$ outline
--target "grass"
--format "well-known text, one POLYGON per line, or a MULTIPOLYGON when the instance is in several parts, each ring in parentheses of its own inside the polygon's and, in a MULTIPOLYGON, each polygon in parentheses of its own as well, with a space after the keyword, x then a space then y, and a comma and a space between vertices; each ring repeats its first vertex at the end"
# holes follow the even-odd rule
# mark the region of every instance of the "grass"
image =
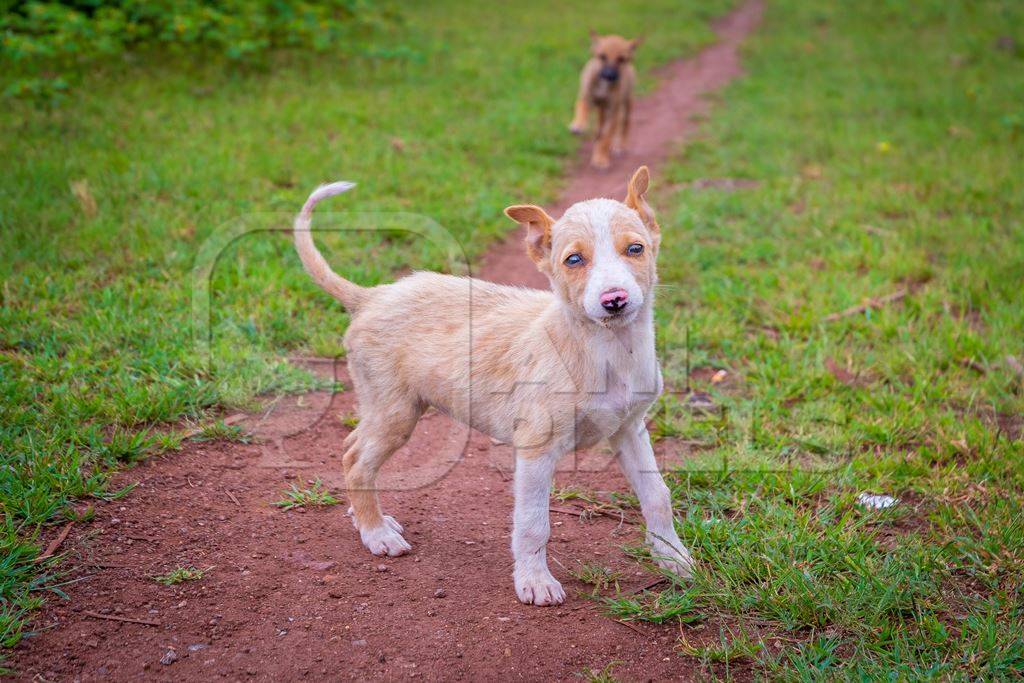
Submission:
POLYGON ((755 660, 763 647, 761 643, 755 641, 745 634, 736 634, 722 627, 718 634, 718 639, 702 644, 691 644, 685 635, 680 637, 678 649, 681 654, 698 659, 704 667, 714 664, 722 664, 725 679, 729 677, 729 666, 737 662, 746 662, 755 660))
POLYGON ((599 565, 592 563, 581 563, 575 568, 568 571, 573 577, 582 582, 593 587, 595 591, 608 590, 614 587, 617 593, 619 589, 619 582, 622 577, 621 572, 599 565))
POLYGON ((170 586, 189 581, 193 581, 201 579, 210 569, 200 569, 190 565, 178 567, 163 575, 153 576, 154 580, 166 586, 170 586))
POLYGON ((682 535, 699 562, 693 582, 635 596, 603 598, 617 618, 682 624, 679 654, 711 676, 751 675, 785 679, 1019 679, 1024 673, 1024 422, 1024 378, 1014 367, 1023 358, 1024 186, 1019 180, 1024 148, 1024 15, 1019 4, 1004 2, 805 3, 782 0, 768 3, 765 24, 745 53, 747 76, 727 91, 699 140, 690 146, 657 187, 677 187, 672 196, 657 195, 664 235, 658 320, 668 385, 687 386, 687 367, 728 369, 725 382, 693 381, 693 389, 709 392, 723 414, 702 417, 686 409, 686 396, 667 396, 654 423, 666 446, 686 450, 687 466, 669 475, 682 535), (899 506, 868 511, 855 500, 864 491, 896 495, 899 506), (694 180, 728 178, 754 181, 739 190, 694 189, 694 180), (879 300, 878 307, 833 317, 867 300, 879 300))
POLYGON ((590 667, 586 667, 576 675, 588 683, 617 683, 618 679, 613 675, 613 669, 623 662, 616 660, 609 663, 600 669, 594 669, 590 667))
POLYGON ((339 416, 339 420, 342 424, 350 429, 355 429, 358 425, 359 420, 357 415, 354 413, 346 413, 339 416))
POLYGON ((303 507, 324 507, 341 503, 339 499, 332 495, 322 481, 318 478, 307 487, 301 488, 293 484, 284 493, 284 498, 273 504, 285 511, 303 507))
POLYGON ((252 434, 247 431, 242 427, 238 425, 227 424, 222 420, 217 420, 202 427, 198 433, 191 437, 192 440, 201 442, 210 441, 228 441, 238 443, 250 443, 253 438, 252 434))
POLYGON ((662 0, 626 5, 617 1, 551 3, 532 0, 510 7, 445 0, 402 6, 402 23, 379 37, 380 49, 358 58, 294 53, 274 55, 265 68, 228 66, 217 61, 136 59, 96 66, 60 107, 36 110, 27 102, 8 102, 0 114, 0 147, 4 181, 0 187, 0 499, 4 515, 0 552, 16 566, 0 565, 8 644, 16 642, 33 598, 37 530, 62 520, 70 501, 105 494, 111 473, 125 464, 178 444, 164 426, 202 419, 215 409, 252 408, 257 396, 308 389, 318 383, 311 374, 286 362, 292 352, 339 356, 346 315, 305 277, 283 230, 312 187, 334 179, 355 180, 360 188, 318 213, 318 227, 328 229, 320 243, 336 266, 358 282, 375 283, 405 268, 460 270, 510 227, 501 210, 510 203, 551 199, 577 142, 565 130, 590 27, 647 35, 639 56, 642 71, 711 39, 707 23, 728 1, 683 4, 662 0), (451 239, 435 244, 414 231, 442 225, 451 239), (381 228, 381 232, 336 232, 342 228, 381 228))

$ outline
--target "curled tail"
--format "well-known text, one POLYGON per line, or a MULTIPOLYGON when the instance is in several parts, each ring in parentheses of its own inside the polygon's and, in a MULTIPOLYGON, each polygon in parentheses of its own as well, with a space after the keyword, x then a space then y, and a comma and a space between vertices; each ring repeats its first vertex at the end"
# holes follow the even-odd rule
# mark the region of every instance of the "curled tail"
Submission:
POLYGON ((354 183, 342 181, 320 186, 309 197, 294 222, 294 236, 296 248, 305 269, 319 286, 342 303, 349 312, 354 312, 365 298, 367 290, 338 275, 332 270, 315 245, 311 232, 312 210, 323 199, 343 193, 354 187, 354 183))

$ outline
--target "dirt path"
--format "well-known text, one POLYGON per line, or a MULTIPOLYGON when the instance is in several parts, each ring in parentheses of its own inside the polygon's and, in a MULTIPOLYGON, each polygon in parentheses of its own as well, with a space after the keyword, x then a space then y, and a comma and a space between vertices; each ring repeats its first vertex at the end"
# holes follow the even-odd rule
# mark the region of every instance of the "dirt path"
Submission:
MULTIPOLYGON (((623 156, 614 158, 611 169, 601 171, 589 166, 591 143, 584 145, 570 179, 558 201, 547 208, 556 218, 575 202, 596 197, 622 198, 630 174, 640 165, 647 164, 653 171, 652 195, 657 202, 659 180, 656 168, 682 144, 711 104, 705 96, 720 89, 742 72, 738 46, 759 23, 762 12, 762 0, 749 1, 713 24, 718 40, 691 59, 673 61, 658 70, 659 83, 657 89, 635 103, 627 152, 623 156)), ((523 252, 521 232, 517 232, 493 248, 484 260, 480 276, 498 282, 548 288, 547 280, 529 263, 523 252)))
MULTIPOLYGON (((599 669, 616 660, 615 675, 630 680, 691 678, 691 664, 674 654, 677 626, 622 625, 608 618, 580 594, 588 588, 568 573, 583 561, 620 571, 623 591, 640 589, 653 578, 624 556, 619 546, 641 541, 632 521, 572 514, 573 502, 555 503, 551 544, 552 569, 571 595, 568 604, 551 609, 522 606, 512 590, 510 544, 512 450, 458 427, 436 412, 425 416, 410 442, 384 467, 382 504, 403 523, 414 552, 396 559, 374 558, 363 549, 341 506, 284 512, 271 505, 289 485, 318 477, 332 487, 341 488, 340 444, 350 429, 339 418, 353 411, 353 396, 347 392, 286 398, 242 423, 259 438, 251 444, 191 443, 181 452, 152 460, 120 475, 120 483, 138 482, 138 487, 121 501, 97 504, 93 522, 76 525, 67 541, 75 582, 64 587, 71 600, 50 599, 34 623, 40 634, 22 642, 12 658, 23 679, 75 680, 155 678, 186 679, 406 678, 478 680, 568 678, 585 667, 599 669), (210 569, 202 580, 165 588, 151 578, 183 564, 210 569)), ((661 87, 638 104, 631 152, 603 174, 579 165, 555 211, 585 197, 621 195, 627 174, 640 163, 659 164, 708 106, 701 96, 719 88, 740 72, 737 45, 758 23, 762 6, 754 0, 722 19, 716 26, 721 41, 693 58, 666 66, 661 87)), ((600 491, 625 491, 625 483, 604 454, 594 453, 565 461, 557 485, 600 491)), ((482 269, 483 278, 546 287, 524 256, 517 236, 496 247, 482 269)), ((344 368, 317 362, 316 369, 345 379, 344 368)), ((699 643, 703 632, 695 629, 687 638, 699 643)))

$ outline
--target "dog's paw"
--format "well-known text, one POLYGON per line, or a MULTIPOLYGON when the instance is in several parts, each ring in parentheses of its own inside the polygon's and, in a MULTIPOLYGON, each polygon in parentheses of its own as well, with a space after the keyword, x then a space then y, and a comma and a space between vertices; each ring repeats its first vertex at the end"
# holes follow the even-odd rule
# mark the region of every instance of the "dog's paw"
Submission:
POLYGON ((400 523, 391 515, 383 515, 383 519, 386 525, 388 526, 399 534, 403 534, 404 529, 400 523))
POLYGON ((360 529, 360 536, 363 544, 372 554, 380 556, 387 555, 392 557, 401 555, 411 550, 411 546, 401 535, 402 527, 391 516, 384 516, 384 521, 380 526, 370 529, 360 529))
POLYGON ((680 544, 679 549, 662 542, 652 544, 651 552, 653 560, 658 567, 672 573, 681 578, 687 579, 692 578, 694 561, 689 552, 680 544))
POLYGON ((517 572, 514 577, 515 586, 518 598, 522 603, 541 606, 562 604, 566 596, 561 584, 546 570, 521 574, 517 572))
MULTIPOLYGON (((402 534, 404 530, 402 526, 393 516, 387 515, 382 515, 385 524, 400 534, 402 534)), ((350 517, 354 528, 358 531, 360 528, 355 516, 353 507, 349 507, 346 514, 350 517)))

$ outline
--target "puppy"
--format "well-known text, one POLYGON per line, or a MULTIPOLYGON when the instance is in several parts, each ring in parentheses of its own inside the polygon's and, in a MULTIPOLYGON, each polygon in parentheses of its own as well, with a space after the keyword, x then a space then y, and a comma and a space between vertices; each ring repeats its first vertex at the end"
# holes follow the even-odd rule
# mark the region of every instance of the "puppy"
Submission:
POLYGON ((522 602, 540 605, 562 604, 566 593, 547 568, 546 547, 549 535, 549 498, 557 460, 571 450, 588 448, 607 438, 639 500, 655 562, 662 567, 687 577, 692 559, 675 532, 669 491, 658 470, 643 417, 663 387, 656 355, 652 311, 660 230, 647 200, 648 168, 640 167, 630 181, 624 202, 599 198, 574 204, 557 220, 536 205, 509 206, 504 213, 527 228, 526 250, 538 269, 550 279, 552 291, 540 291, 427 272, 418 272, 393 283, 365 289, 335 274, 315 246, 310 231, 312 210, 320 201, 354 187, 344 181, 321 187, 311 194, 294 224, 295 245, 308 274, 352 314, 344 339, 348 365, 358 400, 359 426, 345 439, 343 462, 354 523, 366 548, 376 555, 400 555, 411 549, 394 517, 382 514, 374 484, 380 466, 408 439, 424 410, 430 405, 515 448, 513 551, 515 591, 522 602))
POLYGON ((585 65, 581 73, 579 89, 575 105, 574 117, 569 127, 574 134, 582 134, 587 125, 590 106, 597 110, 598 118, 596 139, 591 158, 591 165, 602 170, 610 165, 609 152, 617 154, 624 150, 630 119, 635 72, 632 62, 634 52, 642 40, 628 40, 616 35, 601 36, 591 31, 591 58, 585 65))

